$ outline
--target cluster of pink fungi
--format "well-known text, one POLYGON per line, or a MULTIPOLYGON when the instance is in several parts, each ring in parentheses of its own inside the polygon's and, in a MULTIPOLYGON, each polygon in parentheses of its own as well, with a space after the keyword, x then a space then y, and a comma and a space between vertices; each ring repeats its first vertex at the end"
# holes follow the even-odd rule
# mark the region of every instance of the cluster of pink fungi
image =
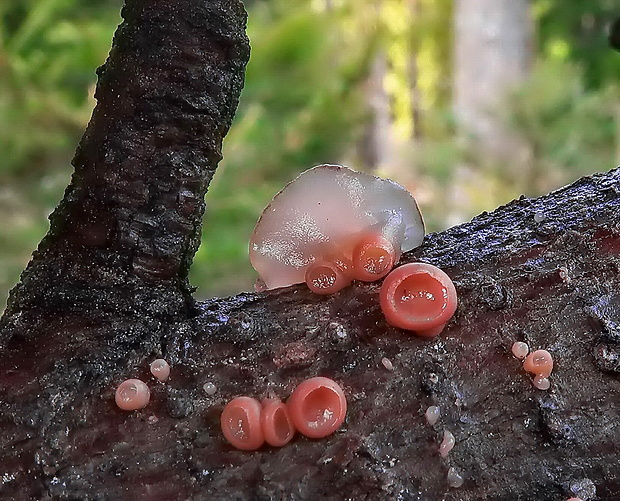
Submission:
MULTIPOLYGON (((130 411, 138 410, 147 406, 150 400, 150 391, 148 386, 142 381, 138 379, 127 379, 118 386, 115 393, 115 401, 118 407, 123 410, 130 411)), ((157 359, 150 364, 150 370, 152 375, 157 379, 162 382, 168 379, 170 372, 170 366, 164 359, 157 359)))
POLYGON ((380 292, 380 304, 389 325, 416 332, 420 336, 433 337, 439 334, 457 309, 457 295, 454 285, 446 273, 433 265, 422 263, 410 263, 391 271, 402 253, 420 245, 424 237, 424 224, 415 199, 406 189, 390 180, 354 171, 343 166, 321 165, 304 172, 276 195, 260 217, 250 241, 250 261, 259 274, 258 289, 270 289, 305 282, 312 291, 319 294, 332 294, 351 284, 352 280, 371 282, 386 277, 380 292))
POLYGON ((527 344, 523 342, 515 342, 512 347, 512 354, 523 361, 523 368, 528 372, 534 375, 533 385, 538 389, 542 390, 546 390, 550 388, 550 384, 549 377, 553 369, 553 359, 551 355, 548 351, 541 349, 529 353, 529 348, 527 344))
POLYGON ((340 427, 346 416, 347 402, 342 388, 331 379, 323 377, 315 377, 304 381, 297 386, 286 403, 277 398, 267 398, 260 402, 254 398, 246 396, 236 397, 226 405, 221 415, 221 426, 223 434, 230 444, 239 450, 250 451, 257 450, 265 443, 275 447, 281 447, 289 443, 297 431, 310 438, 322 438, 331 434, 340 427))

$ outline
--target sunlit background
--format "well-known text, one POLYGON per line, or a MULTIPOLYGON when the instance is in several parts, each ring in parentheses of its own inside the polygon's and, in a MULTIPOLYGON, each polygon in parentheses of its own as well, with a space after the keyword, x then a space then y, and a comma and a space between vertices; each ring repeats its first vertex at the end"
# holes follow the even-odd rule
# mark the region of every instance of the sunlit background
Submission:
MULTIPOLYGON (((607 170, 620 162, 620 55, 607 48, 606 28, 620 13, 616 0, 247 0, 252 53, 239 111, 225 143, 224 159, 209 190, 203 240, 190 275, 200 298, 251 290, 255 275, 247 259, 247 243, 259 213, 277 191, 301 171, 318 163, 338 163, 392 178, 409 188, 419 201, 430 231, 438 231, 525 194, 532 197, 563 185, 584 174, 607 170)), ((95 68, 105 60, 123 0, 13 0, 0 3, 0 310, 48 225, 47 217, 61 197, 71 173, 70 160, 94 105, 95 68)))

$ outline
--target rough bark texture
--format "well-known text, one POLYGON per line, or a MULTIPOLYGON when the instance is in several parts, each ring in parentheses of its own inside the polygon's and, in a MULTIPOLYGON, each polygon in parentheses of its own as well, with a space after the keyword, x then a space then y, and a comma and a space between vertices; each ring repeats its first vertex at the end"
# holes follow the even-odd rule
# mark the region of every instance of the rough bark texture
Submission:
POLYGON ((98 92, 101 101, 76 158, 76 174, 46 238, 13 295, 0 333, 0 496, 7 499, 131 500, 136 499, 260 499, 563 500, 574 494, 585 500, 620 500, 620 473, 617 448, 620 432, 620 169, 583 179, 565 189, 534 200, 523 199, 444 232, 428 236, 421 247, 402 261, 422 260, 443 267, 455 280, 461 304, 442 336, 427 341, 386 325, 378 304, 378 284, 356 284, 330 297, 313 296, 304 286, 213 301, 191 307, 185 273, 195 244, 204 189, 219 157, 219 144, 233 114, 247 52, 241 7, 231 0, 159 2, 129 2, 98 92), (319 374, 340 381, 349 399, 349 413, 341 430, 325 440, 298 438, 283 448, 239 453, 226 444, 219 430, 219 415, 226 401, 238 394, 287 397, 298 382, 319 374), (550 350, 556 362, 550 391, 537 391, 509 349, 516 339, 550 350), (124 413, 114 405, 114 387, 127 377, 140 377, 151 385, 152 401, 144 411, 124 413), (160 384, 148 375, 148 362, 161 354, 173 365, 170 381, 160 384), (444 428, 454 432, 457 445, 445 460, 437 452, 444 428), (432 427, 422 417, 429 405, 440 405, 443 417, 432 427), (447 468, 456 468, 466 481, 458 490, 447 486, 447 468), (206 381, 218 387, 213 397, 202 391, 206 381), (389 371, 381 361, 385 356, 394 366, 389 371))

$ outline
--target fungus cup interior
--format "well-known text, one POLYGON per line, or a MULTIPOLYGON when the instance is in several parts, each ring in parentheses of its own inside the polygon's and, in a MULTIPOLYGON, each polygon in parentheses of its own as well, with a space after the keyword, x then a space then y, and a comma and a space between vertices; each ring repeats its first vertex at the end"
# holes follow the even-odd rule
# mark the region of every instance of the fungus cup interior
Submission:
POLYGON ((290 417, 287 407, 278 399, 267 399, 262 402, 263 408, 261 419, 265 441, 270 445, 276 447, 280 447, 287 444, 293 437, 295 432, 295 428, 290 417))
POLYGON ((346 398, 340 386, 329 378, 316 377, 303 382, 296 388, 287 404, 294 424, 299 432, 311 438, 321 438, 333 433, 342 423, 346 415, 346 398))
MULTIPOLYGON (((278 193, 260 216, 250 241, 250 261, 267 289, 282 287, 306 281, 312 290, 312 284, 321 273, 312 270, 309 281, 307 273, 310 266, 325 263, 342 273, 342 277, 328 279, 326 287, 318 286, 319 293, 331 293, 349 284, 351 276, 341 264, 351 261, 354 247, 365 237, 373 235, 387 241, 392 249, 389 253, 392 259, 391 267, 401 253, 420 245, 424 236, 424 225, 415 199, 405 188, 391 181, 336 165, 321 165, 305 171, 278 193)), ((375 255, 371 252, 369 256, 371 262, 383 264, 386 256, 375 255)), ((383 276, 372 272, 366 280, 375 280, 383 276)), ((324 276, 330 275, 323 268, 324 276)))
POLYGON ((380 298, 381 306, 387 321, 394 326, 418 332, 419 334, 431 336, 437 335, 456 310, 457 300, 456 290, 450 278, 440 269, 425 263, 410 263, 394 270, 386 277, 380 292, 380 298))
POLYGON ((249 451, 258 449, 264 444, 264 436, 261 423, 261 405, 256 399, 248 397, 236 397, 227 404, 224 409, 221 416, 221 425, 222 431, 226 439, 237 449, 249 451))

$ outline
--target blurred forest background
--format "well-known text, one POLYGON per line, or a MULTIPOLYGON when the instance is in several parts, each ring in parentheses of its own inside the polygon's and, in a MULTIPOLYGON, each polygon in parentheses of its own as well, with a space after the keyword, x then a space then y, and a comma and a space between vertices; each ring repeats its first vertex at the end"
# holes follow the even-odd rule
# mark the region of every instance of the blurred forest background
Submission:
MULTIPOLYGON (((246 0, 252 53, 238 115, 225 143, 224 158, 209 189, 203 243, 196 256, 191 278, 200 298, 251 290, 255 275, 247 259, 247 244, 257 217, 276 192, 300 172, 318 163, 340 163, 395 179, 413 192, 421 205, 429 231, 441 230, 524 194, 535 197, 584 175, 620 164, 620 55, 607 47, 606 29, 620 11, 615 0, 246 0)), ((115 27, 119 23, 122 0, 3 0, 0 7, 0 310, 48 225, 47 217, 61 197, 72 173, 70 161, 94 105, 95 68, 104 62, 115 27)))

